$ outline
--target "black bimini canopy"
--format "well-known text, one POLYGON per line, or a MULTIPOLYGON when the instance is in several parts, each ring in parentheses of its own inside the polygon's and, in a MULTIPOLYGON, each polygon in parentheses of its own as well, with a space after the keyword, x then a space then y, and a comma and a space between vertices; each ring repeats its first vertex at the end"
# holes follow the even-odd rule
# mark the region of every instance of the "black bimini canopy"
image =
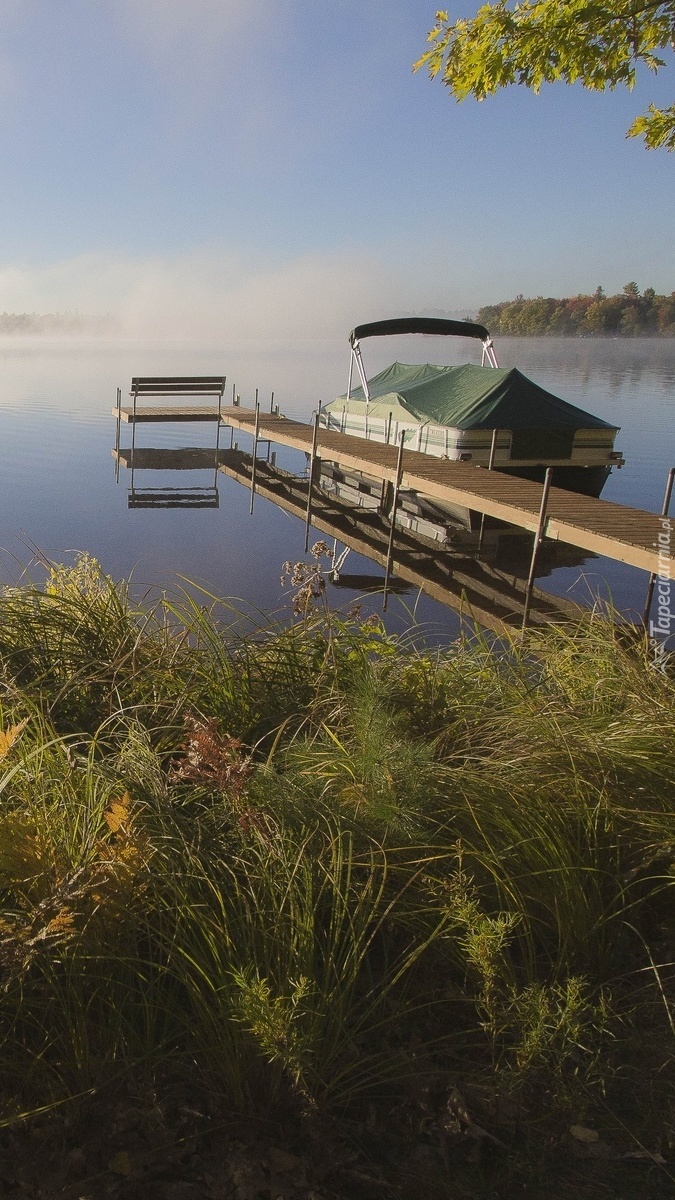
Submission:
POLYGON ((467 321, 419 317, 406 317, 368 323, 355 327, 350 334, 349 340, 352 346, 362 339, 368 337, 407 334, 423 334, 441 336, 453 335, 477 338, 484 342, 488 341, 490 336, 486 328, 474 322, 467 321))

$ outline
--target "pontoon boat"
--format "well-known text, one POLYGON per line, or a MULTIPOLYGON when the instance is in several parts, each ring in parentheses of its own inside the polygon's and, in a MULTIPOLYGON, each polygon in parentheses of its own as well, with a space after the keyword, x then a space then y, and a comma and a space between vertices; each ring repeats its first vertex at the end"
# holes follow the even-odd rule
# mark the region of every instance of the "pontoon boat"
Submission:
POLYGON ((348 393, 321 408, 320 426, 380 442, 399 444, 402 434, 407 448, 436 456, 496 469, 531 479, 542 479, 547 466, 554 468, 554 485, 598 497, 613 465, 623 466, 623 455, 613 449, 619 428, 553 395, 516 369, 500 369, 488 330, 475 322, 426 318, 399 318, 356 326, 350 335, 350 364, 348 393), (428 364, 414 365, 395 362, 368 380, 363 365, 360 344, 364 338, 404 334, 449 335, 479 339, 482 344, 482 365, 440 366, 428 364), (361 386, 352 387, 355 366, 361 386))

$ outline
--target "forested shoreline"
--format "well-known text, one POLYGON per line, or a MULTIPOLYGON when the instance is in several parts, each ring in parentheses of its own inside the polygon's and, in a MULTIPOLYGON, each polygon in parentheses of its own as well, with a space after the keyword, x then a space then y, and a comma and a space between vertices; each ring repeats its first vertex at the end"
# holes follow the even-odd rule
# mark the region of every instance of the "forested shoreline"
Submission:
POLYGON ((14 313, 6 312, 0 313, 0 335, 37 335, 86 334, 104 334, 113 331, 113 322, 109 316, 94 316, 82 314, 78 312, 48 313, 14 313))
POLYGON ((641 293, 637 283, 627 283, 621 294, 607 296, 601 286, 591 295, 580 295, 560 299, 540 296, 528 299, 519 294, 515 299, 481 307, 478 311, 476 319, 494 334, 514 336, 650 336, 675 337, 675 291, 668 296, 657 294, 653 288, 647 288, 641 293))

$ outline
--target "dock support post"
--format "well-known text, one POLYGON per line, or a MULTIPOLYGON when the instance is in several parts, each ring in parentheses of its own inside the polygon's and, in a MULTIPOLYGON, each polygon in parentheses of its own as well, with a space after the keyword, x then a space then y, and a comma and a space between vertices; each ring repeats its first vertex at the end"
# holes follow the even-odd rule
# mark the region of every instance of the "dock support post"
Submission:
POLYGON ((397 462, 392 504, 384 583, 383 594, 383 611, 387 610, 389 582, 392 568, 396 515, 398 504, 398 499, 403 473, 403 453, 405 441, 405 430, 401 431, 397 462))
POLYGON ((313 486, 315 475, 317 459, 317 450, 320 410, 317 410, 314 420, 311 454, 309 468, 308 486, 305 527, 305 538, 304 549, 306 554, 308 550, 309 540, 309 533, 311 525, 313 486))
MULTIPOLYGON (((646 632, 649 633, 649 619, 657 573, 650 573, 643 618, 643 622, 646 632)), ((661 513, 661 518, 666 518, 668 515, 675 477, 675 467, 671 467, 667 479, 661 513)))
MULTIPOLYGON (((492 433, 491 445, 489 454, 488 467, 488 471, 493 471, 496 452, 498 430, 495 428, 492 433)), ((486 514, 484 512, 481 517, 480 529, 477 550, 478 555, 482 552, 486 514)))
POLYGON ((260 406, 258 396, 258 389, 256 389, 255 400, 255 420, 252 459, 251 482, 250 513, 252 515, 254 508, 255 491, 256 481, 257 449, 259 436, 260 416, 260 406))
POLYGON ((383 478, 381 486, 380 497, 377 511, 382 515, 385 511, 387 494, 387 490, 389 485, 387 480, 383 478))
POLYGON ((224 379, 223 384, 218 397, 218 415, 216 441, 215 454, 215 470, 214 487, 216 486, 219 461, 219 451, 222 411, 222 404, 226 379, 224 379))
POLYGON ((121 388, 117 387, 117 410, 116 433, 116 464, 115 475, 116 483, 119 483, 120 467, 119 457, 120 451, 121 429, 121 388))
POLYGON ((537 558, 540 547, 544 539, 544 533, 547 517, 547 508, 552 476, 552 468, 548 467, 546 471, 536 532, 534 542, 529 574, 526 589, 521 633, 524 634, 528 624, 535 576, 537 558))
POLYGON ((130 460, 131 470, 131 485, 133 491, 133 475, 134 469, 135 447, 136 416, 137 408, 137 389, 135 386, 133 393, 132 435, 131 454, 130 460))

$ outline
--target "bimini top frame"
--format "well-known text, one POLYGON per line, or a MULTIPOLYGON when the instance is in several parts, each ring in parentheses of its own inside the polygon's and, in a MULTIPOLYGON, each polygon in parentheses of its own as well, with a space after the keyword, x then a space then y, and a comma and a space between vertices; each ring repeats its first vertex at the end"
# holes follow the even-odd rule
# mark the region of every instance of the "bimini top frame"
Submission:
POLYGON ((486 328, 475 322, 421 317, 419 318, 398 318, 364 324, 353 328, 349 338, 351 351, 348 390, 347 399, 351 398, 351 394, 354 363, 356 365, 366 401, 370 401, 370 393, 361 355, 360 340, 367 337, 407 334, 422 334, 440 336, 459 336, 476 338, 482 341, 482 366, 499 367, 491 338, 486 328))

